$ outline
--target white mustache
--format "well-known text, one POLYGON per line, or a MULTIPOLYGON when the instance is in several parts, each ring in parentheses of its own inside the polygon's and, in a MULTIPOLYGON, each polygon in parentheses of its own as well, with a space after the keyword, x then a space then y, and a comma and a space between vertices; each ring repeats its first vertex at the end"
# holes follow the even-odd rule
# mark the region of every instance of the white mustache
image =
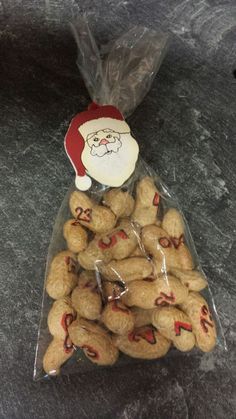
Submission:
POLYGON ((91 154, 94 156, 98 155, 97 156, 101 157, 111 151, 116 153, 122 145, 121 141, 120 140, 116 140, 116 142, 111 143, 109 142, 108 144, 104 145, 96 146, 95 148, 94 144, 91 149, 91 154))

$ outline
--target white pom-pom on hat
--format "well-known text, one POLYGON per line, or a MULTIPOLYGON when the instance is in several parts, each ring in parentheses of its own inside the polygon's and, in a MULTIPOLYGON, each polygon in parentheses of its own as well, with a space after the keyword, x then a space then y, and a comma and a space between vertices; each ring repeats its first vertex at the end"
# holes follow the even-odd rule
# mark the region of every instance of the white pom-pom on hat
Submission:
POLYGON ((92 182, 90 177, 86 175, 82 176, 77 175, 75 178, 75 184, 78 189, 82 191, 84 191, 88 190, 91 186, 92 182))

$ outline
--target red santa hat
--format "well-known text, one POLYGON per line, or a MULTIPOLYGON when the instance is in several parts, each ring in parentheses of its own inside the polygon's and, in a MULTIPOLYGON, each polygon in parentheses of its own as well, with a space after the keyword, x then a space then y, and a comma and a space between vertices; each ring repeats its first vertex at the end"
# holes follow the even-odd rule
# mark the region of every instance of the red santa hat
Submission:
POLYGON ((81 190, 86 190, 90 188, 91 184, 91 179, 86 173, 86 168, 83 163, 81 158, 87 136, 91 133, 108 128, 113 129, 117 132, 129 132, 129 127, 119 110, 116 107, 109 105, 100 106, 94 103, 92 103, 87 111, 82 112, 76 115, 72 120, 66 134, 64 143, 66 152, 74 168, 76 175, 75 183, 77 188, 81 190))

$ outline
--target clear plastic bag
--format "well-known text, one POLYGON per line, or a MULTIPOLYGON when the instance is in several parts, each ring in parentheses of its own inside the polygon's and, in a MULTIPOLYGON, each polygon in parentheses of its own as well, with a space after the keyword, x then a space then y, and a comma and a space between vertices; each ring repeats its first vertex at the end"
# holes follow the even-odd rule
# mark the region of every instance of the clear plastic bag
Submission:
MULTIPOLYGON (((121 188, 111 188, 94 181, 89 192, 78 192, 73 184, 65 197, 56 220, 48 253, 43 301, 34 372, 34 380, 62 373, 84 372, 102 365, 120 366, 126 363, 145 361, 188 351, 210 351, 217 345, 226 346, 212 296, 205 276, 201 268, 187 224, 177 202, 157 175, 140 157, 134 172, 121 188), (83 199, 92 207, 94 220, 91 227, 86 228, 90 213, 83 210, 83 199)), ((101 58, 98 48, 85 20, 81 19, 72 28, 78 47, 78 66, 83 76, 92 100, 100 105, 114 105, 126 116, 133 112, 148 91, 161 63, 167 44, 167 36, 145 28, 134 27, 114 42, 106 56, 101 58)))

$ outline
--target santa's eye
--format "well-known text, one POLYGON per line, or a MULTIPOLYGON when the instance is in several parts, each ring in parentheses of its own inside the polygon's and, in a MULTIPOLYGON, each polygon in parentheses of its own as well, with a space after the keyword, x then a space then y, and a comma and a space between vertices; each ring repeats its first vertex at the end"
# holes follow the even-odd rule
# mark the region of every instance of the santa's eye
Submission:
POLYGON ((99 140, 99 138, 95 137, 94 140, 96 142, 100 141, 99 140))
POLYGON ((109 133, 106 137, 107 138, 111 138, 112 137, 109 133))

